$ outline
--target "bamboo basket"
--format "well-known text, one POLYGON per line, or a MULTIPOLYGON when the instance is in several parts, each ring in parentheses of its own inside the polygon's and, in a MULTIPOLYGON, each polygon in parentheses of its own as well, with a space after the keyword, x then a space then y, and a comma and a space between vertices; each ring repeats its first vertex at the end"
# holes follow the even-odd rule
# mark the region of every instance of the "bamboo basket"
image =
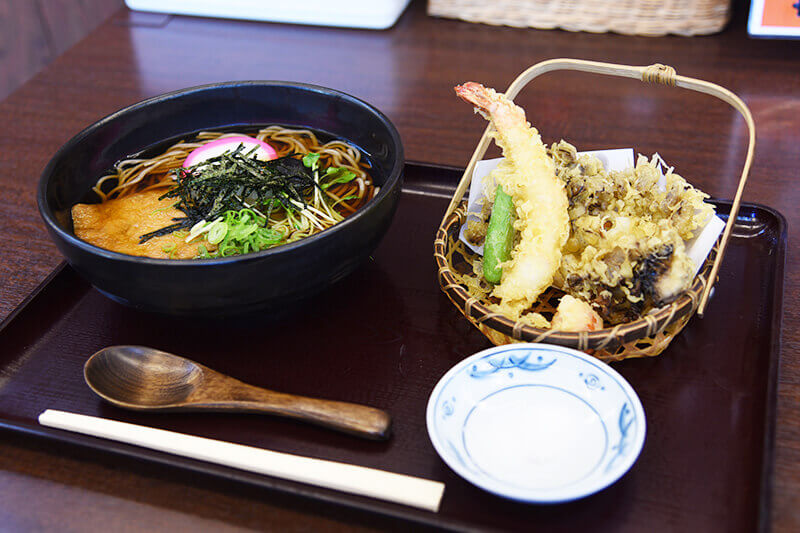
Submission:
MULTIPOLYGON (((631 322, 592 332, 568 332, 538 328, 512 320, 492 311, 482 302, 471 296, 458 281, 459 274, 464 273, 476 257, 459 239, 459 229, 466 219, 466 202, 464 198, 476 163, 483 157, 490 143, 491 123, 486 128, 455 191, 438 230, 434 245, 434 256, 437 263, 439 284, 452 303, 495 345, 517 342, 547 342, 575 348, 592 354, 602 360, 613 361, 634 357, 655 356, 662 352, 696 312, 702 317, 738 213, 742 194, 752 162, 755 143, 755 129, 750 110, 736 95, 724 88, 708 82, 677 75, 672 67, 657 64, 645 67, 639 67, 570 59, 553 59, 536 64, 519 75, 504 93, 512 101, 524 86, 539 75, 552 71, 569 70, 639 79, 646 82, 685 88, 717 97, 734 107, 745 119, 749 132, 749 142, 744 166, 725 229, 689 289, 675 301, 631 322)), ((551 287, 540 297, 533 310, 551 317, 563 292, 551 287)))
POLYGON ((674 34, 686 36, 710 34, 721 31, 731 17, 730 0, 597 0, 592 2, 584 0, 428 0, 428 15, 496 25, 550 29, 559 28, 570 31, 603 32, 613 32, 632 35, 655 36, 674 34))

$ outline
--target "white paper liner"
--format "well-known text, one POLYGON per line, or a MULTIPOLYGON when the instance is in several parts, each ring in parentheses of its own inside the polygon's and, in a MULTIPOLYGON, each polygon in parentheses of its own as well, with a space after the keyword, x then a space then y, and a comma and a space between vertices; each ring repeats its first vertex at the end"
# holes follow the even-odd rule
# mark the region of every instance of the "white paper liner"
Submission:
MULTIPOLYGON (((692 259, 695 269, 694 275, 696 276, 725 227, 725 222, 714 214, 691 241, 686 241, 686 247, 687 255, 692 259)), ((481 160, 476 164, 471 181, 468 201, 467 220, 478 220, 486 190, 494 189, 494 183, 488 176, 497 166, 503 158, 481 160)), ((600 160, 607 171, 621 171, 634 166, 634 150, 630 148, 593 151, 578 152, 579 155, 592 155, 600 160)), ((479 255, 483 255, 483 245, 474 245, 467 240, 464 235, 467 223, 460 228, 460 240, 468 247, 479 255)), ((660 171, 662 165, 666 165, 656 153, 656 157, 660 171)), ((666 183, 662 170, 662 179, 659 184, 663 191, 666 183)))

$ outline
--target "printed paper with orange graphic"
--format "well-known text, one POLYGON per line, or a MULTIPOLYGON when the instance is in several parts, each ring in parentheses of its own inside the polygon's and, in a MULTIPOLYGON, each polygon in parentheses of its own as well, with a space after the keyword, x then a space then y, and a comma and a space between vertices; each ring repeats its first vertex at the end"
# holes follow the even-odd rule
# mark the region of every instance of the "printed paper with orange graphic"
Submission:
POLYGON ((788 27, 796 27, 800 28, 800 0, 764 0, 764 5, 762 17, 762 26, 788 27))

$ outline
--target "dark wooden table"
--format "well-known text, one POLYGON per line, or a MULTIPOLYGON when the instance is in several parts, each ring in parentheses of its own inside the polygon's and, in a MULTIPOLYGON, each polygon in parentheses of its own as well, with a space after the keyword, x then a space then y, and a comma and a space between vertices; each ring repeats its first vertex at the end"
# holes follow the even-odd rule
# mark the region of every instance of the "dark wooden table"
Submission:
MULTIPOLYGON (((5 200, 0 215, 0 319, 6 318, 61 260, 46 234, 36 209, 34 192, 40 171, 57 148, 81 129, 105 115, 149 96, 188 86, 233 79, 286 79, 331 86, 365 99, 385 112, 401 131, 408 161, 464 166, 485 124, 453 96, 452 85, 472 79, 503 90, 525 67, 547 58, 570 57, 637 65, 659 62, 674 66, 678 73, 715 82, 737 93, 752 110, 757 127, 757 152, 744 200, 777 208, 788 220, 791 244, 800 223, 800 188, 796 187, 800 158, 800 41, 755 41, 746 36, 743 7, 727 30, 715 36, 650 38, 501 28, 426 17, 423 2, 414 3, 393 29, 380 32, 281 25, 137 14, 122 10, 0 104, 0 196, 5 200)), ((2 530, 140 530, 148 528, 185 530, 398 528, 404 525, 367 514, 283 496, 270 491, 210 479, 37 440, 6 432, 0 435, 0 522, 2 530)), ((582 149, 633 146, 642 153, 658 152, 694 184, 716 197, 732 198, 744 156, 746 127, 733 110, 710 97, 638 82, 561 72, 540 77, 518 98, 547 141, 565 138, 582 149)), ((787 258, 771 517, 774 530, 789 531, 800 527, 800 252, 790 245, 787 258)))

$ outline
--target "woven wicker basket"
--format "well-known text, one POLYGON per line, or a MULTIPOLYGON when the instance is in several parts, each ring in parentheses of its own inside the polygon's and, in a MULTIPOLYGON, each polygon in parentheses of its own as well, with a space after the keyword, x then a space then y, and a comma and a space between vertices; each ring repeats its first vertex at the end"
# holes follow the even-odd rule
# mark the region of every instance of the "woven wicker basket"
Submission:
MULTIPOLYGON (((471 296, 458 279, 469 270, 476 257, 459 239, 459 230, 466 218, 466 203, 464 199, 475 165, 483 156, 490 143, 491 123, 486 129, 457 187, 437 233, 434 245, 434 256, 438 266, 438 277, 441 288, 457 308, 494 344, 518 342, 548 342, 586 351, 603 360, 614 361, 632 357, 655 356, 662 352, 696 312, 702 316, 738 212, 742 193, 752 161, 755 142, 754 126, 749 109, 737 96, 722 87, 703 81, 676 75, 674 69, 661 65, 639 67, 566 59, 554 59, 537 64, 522 73, 509 87, 505 94, 512 100, 528 82, 543 73, 559 70, 572 70, 625 77, 686 88, 715 96, 730 104, 742 114, 749 128, 749 145, 739 184, 724 231, 690 288, 675 301, 635 321, 592 332, 568 332, 538 328, 512 320, 488 309, 482 302, 471 296)), ((532 309, 551 318, 563 292, 550 288, 540 298, 532 309)))
POLYGON ((720 31, 729 20, 731 11, 729 0, 569 0, 428 0, 428 15, 489 24, 546 29, 560 28, 571 31, 612 32, 635 35, 656 36, 675 34, 687 36, 709 34, 720 31))

